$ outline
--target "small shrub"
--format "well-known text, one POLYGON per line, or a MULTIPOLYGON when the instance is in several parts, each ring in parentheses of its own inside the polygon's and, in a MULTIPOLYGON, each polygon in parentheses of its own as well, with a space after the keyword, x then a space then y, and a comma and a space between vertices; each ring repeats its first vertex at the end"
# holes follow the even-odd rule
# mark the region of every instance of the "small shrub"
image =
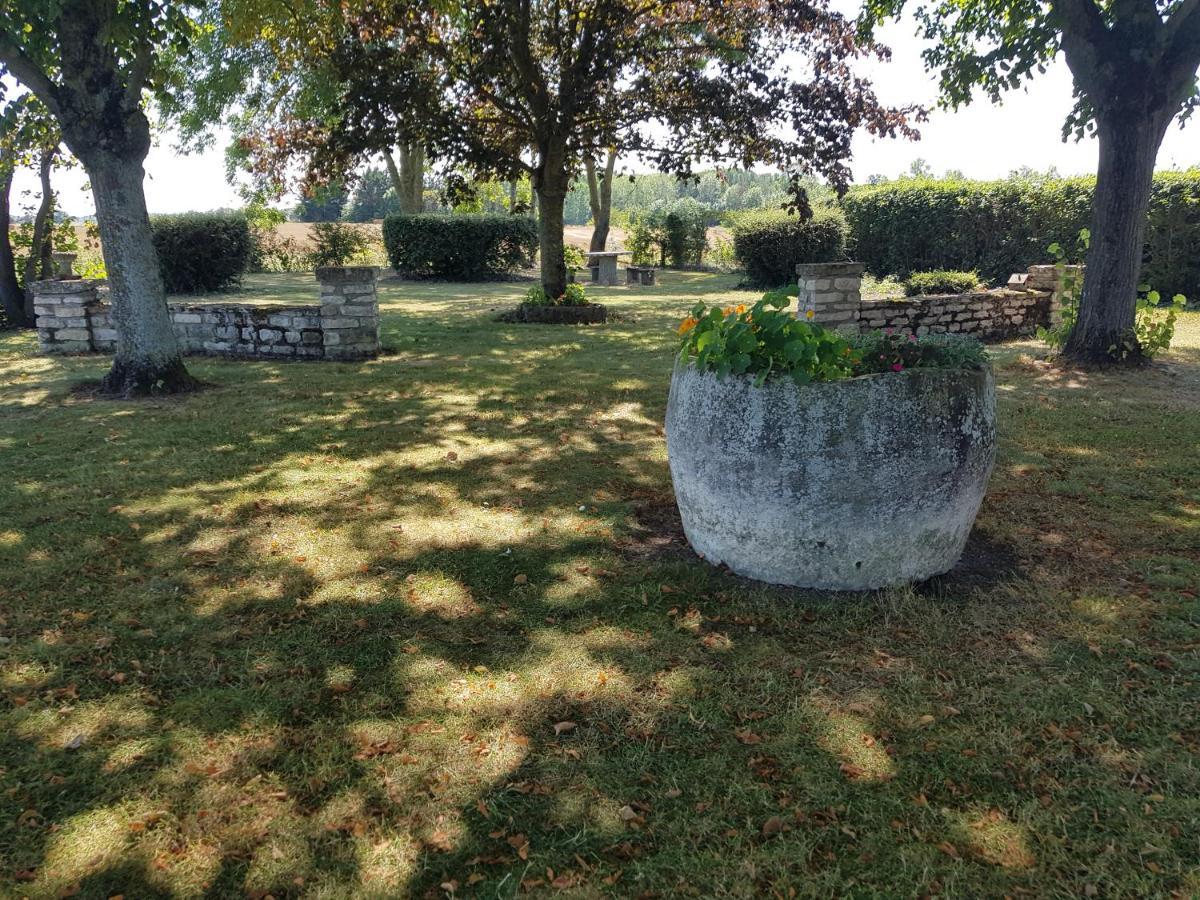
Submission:
POLYGON ((854 356, 848 341, 838 333, 797 318, 790 311, 791 292, 775 291, 766 294, 750 308, 743 305, 722 307, 697 304, 677 329, 682 338, 679 361, 694 364, 699 371, 713 371, 720 379, 730 374, 752 374, 759 386, 770 376, 790 377, 798 384, 842 379, 851 375, 854 356))
POLYGON ((551 298, 541 285, 531 287, 526 294, 524 303, 539 306, 551 305, 568 306, 581 306, 588 305, 589 301, 586 297, 584 285, 574 282, 569 282, 562 296, 555 298, 551 298))
POLYGON ((503 215, 404 215, 386 217, 383 227, 383 240, 390 263, 401 274, 418 277, 435 277, 461 281, 470 281, 494 279, 532 265, 538 242, 537 226, 531 217, 503 215))
MULTIPOLYGON (((1121 342, 1108 347, 1109 354, 1117 359, 1124 359, 1131 353, 1138 352, 1145 358, 1152 358, 1170 347, 1174 334, 1177 316, 1186 306, 1186 296, 1176 293, 1164 310, 1160 293, 1144 283, 1138 286, 1134 326, 1121 342)), ((1048 246, 1048 251, 1054 258, 1060 286, 1060 323, 1052 328, 1038 327, 1037 336, 1052 348, 1062 349, 1078 319, 1084 279, 1078 268, 1068 264, 1068 255, 1059 243, 1048 246)), ((1084 228, 1079 234, 1077 252, 1080 258, 1084 257, 1090 245, 1090 231, 1084 228)))
POLYGON ((878 331, 854 337, 851 342, 855 356, 854 375, 904 371, 911 368, 934 368, 975 370, 983 368, 988 362, 981 342, 969 336, 946 334, 917 335, 878 331))
POLYGON ((627 234, 626 248, 632 252, 634 265, 656 265, 677 267, 696 266, 702 264, 707 245, 708 209, 694 199, 685 197, 671 202, 657 201, 648 210, 633 217, 627 234))
POLYGON ((152 217, 151 222, 154 243, 167 293, 199 293, 225 291, 237 286, 251 261, 253 242, 247 217, 241 213, 187 213, 152 217))
POLYGON ((315 246, 309 254, 309 261, 312 268, 327 266, 346 266, 365 255, 370 245, 370 240, 363 230, 353 225, 339 222, 319 222, 312 225, 311 234, 315 246))
POLYGON ((731 240, 715 237, 710 243, 706 258, 707 265, 718 271, 729 272, 738 268, 738 260, 731 240))
POLYGON ((762 211, 736 216, 732 222, 734 252, 744 267, 750 283, 760 287, 774 287, 794 281, 796 264, 835 261, 845 258, 846 223, 840 212, 834 209, 817 210, 813 217, 806 219, 780 211, 762 211))
POLYGON ((981 283, 978 273, 972 272, 945 270, 912 273, 903 283, 904 293, 908 297, 942 294, 958 294, 970 292, 978 289, 981 283))
POLYGON ((573 272, 587 266, 587 259, 582 250, 570 244, 564 244, 564 263, 569 272, 573 272))

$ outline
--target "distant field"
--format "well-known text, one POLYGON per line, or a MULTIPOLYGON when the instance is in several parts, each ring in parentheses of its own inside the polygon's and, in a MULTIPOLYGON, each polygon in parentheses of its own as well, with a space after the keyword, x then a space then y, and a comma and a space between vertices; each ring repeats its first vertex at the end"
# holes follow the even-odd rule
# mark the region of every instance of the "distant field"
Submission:
MULTIPOLYGON (((310 248, 312 223, 288 222, 276 227, 276 233, 282 238, 294 240, 304 248, 310 248)), ((571 225, 564 228, 564 236, 566 243, 586 250, 589 246, 592 233, 592 225, 571 225)), ((613 226, 610 231, 608 247, 619 249, 625 247, 626 235, 625 229, 613 226)), ((722 226, 714 226, 707 231, 710 245, 715 239, 730 240, 730 232, 722 226)), ((374 240, 381 241, 381 223, 364 223, 356 226, 369 233, 374 240)), ((87 238, 85 226, 79 225, 75 231, 82 247, 85 243, 87 238)))

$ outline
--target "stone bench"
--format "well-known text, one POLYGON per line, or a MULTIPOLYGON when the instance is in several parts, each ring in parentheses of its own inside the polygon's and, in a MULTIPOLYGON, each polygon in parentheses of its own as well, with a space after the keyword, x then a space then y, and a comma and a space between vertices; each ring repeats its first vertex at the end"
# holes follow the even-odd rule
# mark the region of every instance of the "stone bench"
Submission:
POLYGON ((626 284, 637 284, 653 286, 656 282, 656 269, 651 266, 641 266, 629 265, 626 269, 626 284))

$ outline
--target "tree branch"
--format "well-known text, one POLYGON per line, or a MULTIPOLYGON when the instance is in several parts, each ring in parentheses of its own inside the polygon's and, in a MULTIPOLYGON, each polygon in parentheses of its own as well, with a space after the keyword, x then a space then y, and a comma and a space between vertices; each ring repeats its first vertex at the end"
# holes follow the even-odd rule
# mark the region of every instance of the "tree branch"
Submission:
POLYGON ((1098 82, 1107 80, 1104 73, 1104 64, 1106 57, 1111 58, 1107 52, 1111 34, 1094 0, 1051 0, 1052 10, 1062 29, 1062 45, 1068 65, 1078 84, 1091 94, 1098 82))
POLYGON ((27 87, 57 118, 61 112, 61 106, 59 102, 59 89, 42 68, 28 56, 6 30, 0 30, 0 61, 14 77, 27 87))
POLYGON ((1170 83, 1181 82, 1177 85, 1180 90, 1187 91, 1196 77, 1197 68, 1200 68, 1200 0, 1184 0, 1166 22, 1167 41, 1165 59, 1166 75, 1170 83))
POLYGON ((125 94, 126 102, 134 106, 140 106, 142 91, 148 80, 154 60, 154 48, 147 35, 148 28, 139 41, 135 55, 129 66, 125 94))

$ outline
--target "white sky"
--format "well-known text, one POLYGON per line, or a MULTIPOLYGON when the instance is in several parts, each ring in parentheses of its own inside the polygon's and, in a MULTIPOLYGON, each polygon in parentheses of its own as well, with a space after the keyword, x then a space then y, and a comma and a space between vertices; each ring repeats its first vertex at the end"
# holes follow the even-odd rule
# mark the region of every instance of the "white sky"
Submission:
MULTIPOLYGON (((1096 141, 1062 143, 1061 126, 1073 104, 1070 74, 1061 59, 1026 89, 1008 93, 1002 106, 993 106, 984 98, 956 112, 933 110, 918 142, 897 140, 877 141, 864 133, 855 138, 853 167, 856 182, 876 173, 894 176, 907 170, 914 159, 923 157, 937 174, 955 168, 974 178, 1002 177, 1024 165, 1040 171, 1053 166, 1063 175, 1094 173, 1097 159, 1096 141)), ((237 192, 226 182, 223 151, 225 135, 219 132, 214 147, 203 154, 181 155, 175 152, 170 134, 160 135, 147 160, 146 198, 152 214, 241 206, 237 192)), ((915 37, 910 21, 887 25, 879 36, 894 51, 891 63, 864 66, 883 102, 893 105, 920 103, 933 107, 937 96, 935 76, 925 72, 920 53, 923 42, 915 37)), ((1185 131, 1174 125, 1164 141, 1157 161, 1160 169, 1200 164, 1200 126, 1198 122, 1185 131)), ((59 174, 56 181, 64 209, 76 217, 90 214, 94 207, 81 170, 59 174)), ((14 183, 14 209, 21 207, 21 191, 36 188, 36 181, 26 173, 14 183)), ((836 6, 850 11, 858 5, 852 0, 837 0, 836 6)))

